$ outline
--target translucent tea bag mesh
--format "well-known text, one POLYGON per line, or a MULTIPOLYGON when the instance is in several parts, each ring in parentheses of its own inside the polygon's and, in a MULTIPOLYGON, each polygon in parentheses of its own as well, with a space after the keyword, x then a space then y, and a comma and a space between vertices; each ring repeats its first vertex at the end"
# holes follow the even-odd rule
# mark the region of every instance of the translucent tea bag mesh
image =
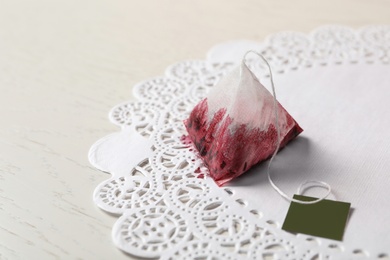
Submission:
MULTIPOLYGON (((250 70, 244 62, 238 67, 225 76, 193 110, 185 123, 190 138, 196 146, 203 161, 209 170, 209 174, 217 183, 221 185, 242 174, 254 165, 271 157, 277 147, 277 131, 275 125, 275 114, 273 97, 250 70)), ((303 131, 287 111, 278 103, 278 120, 280 131, 281 148, 303 131)))

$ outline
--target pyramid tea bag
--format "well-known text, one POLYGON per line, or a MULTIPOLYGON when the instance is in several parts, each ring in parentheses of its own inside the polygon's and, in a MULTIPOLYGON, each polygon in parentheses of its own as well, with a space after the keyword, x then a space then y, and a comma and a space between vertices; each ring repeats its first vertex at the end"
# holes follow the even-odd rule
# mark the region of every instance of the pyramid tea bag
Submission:
POLYGON ((212 88, 207 97, 195 106, 190 115, 184 122, 190 138, 195 145, 204 163, 209 170, 210 175, 218 185, 222 185, 245 172, 254 165, 271 157, 278 147, 278 140, 281 148, 303 131, 287 111, 277 102, 278 119, 275 121, 275 113, 274 98, 271 94, 259 81, 243 61, 238 67, 223 78, 212 88), (278 139, 277 127, 275 127, 276 121, 278 121, 280 138, 278 139))

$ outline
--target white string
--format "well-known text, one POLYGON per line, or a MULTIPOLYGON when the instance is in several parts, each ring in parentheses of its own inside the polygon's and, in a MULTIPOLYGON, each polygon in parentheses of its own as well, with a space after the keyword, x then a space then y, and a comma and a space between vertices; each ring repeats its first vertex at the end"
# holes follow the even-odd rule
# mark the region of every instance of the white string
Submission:
POLYGON ((249 53, 253 53, 257 55, 264 61, 267 66, 269 70, 271 84, 273 95, 273 101, 275 116, 275 124, 277 132, 277 145, 275 150, 272 156, 269 161, 267 169, 267 176, 270 183, 274 190, 276 190, 282 197, 291 202, 294 202, 302 204, 314 204, 326 199, 331 192, 331 186, 325 182, 312 180, 308 180, 302 183, 297 190, 297 195, 301 194, 302 188, 309 184, 315 184, 320 187, 327 189, 327 193, 322 197, 318 199, 311 201, 303 201, 295 199, 290 197, 279 188, 273 181, 271 177, 270 171, 272 163, 276 155, 280 148, 280 130, 279 121, 278 106, 274 84, 271 68, 268 62, 264 57, 264 56, 254 50, 250 50, 245 53, 242 60, 243 65, 245 65, 245 58, 249 53))

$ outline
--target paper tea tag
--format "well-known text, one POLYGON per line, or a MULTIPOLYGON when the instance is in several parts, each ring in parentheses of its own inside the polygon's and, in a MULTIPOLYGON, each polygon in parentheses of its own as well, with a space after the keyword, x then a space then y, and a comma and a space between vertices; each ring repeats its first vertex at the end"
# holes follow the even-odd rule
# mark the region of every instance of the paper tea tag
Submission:
MULTIPOLYGON (((295 233, 300 233, 342 241, 342 240, 351 204, 344 202, 328 200, 323 200, 314 204, 301 204, 293 202, 291 203, 282 228, 284 230, 295 233)), ((294 199, 305 201, 312 201, 318 199, 301 195, 294 195, 294 199)))

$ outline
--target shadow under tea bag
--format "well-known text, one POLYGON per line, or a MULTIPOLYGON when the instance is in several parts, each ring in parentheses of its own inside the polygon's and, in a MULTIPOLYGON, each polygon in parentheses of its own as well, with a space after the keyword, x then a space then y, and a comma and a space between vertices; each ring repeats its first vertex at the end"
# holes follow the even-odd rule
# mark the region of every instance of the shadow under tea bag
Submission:
MULTIPOLYGON (((203 161, 208 168, 210 176, 215 180, 217 184, 221 185, 242 174, 254 165, 271 157, 278 147, 278 134, 275 125, 275 113, 274 98, 271 94, 259 81, 243 61, 240 66, 233 70, 216 84, 205 99, 195 106, 188 119, 184 121, 190 138, 198 150, 203 161)), ((281 105, 277 102, 278 121, 280 132, 280 148, 285 145, 303 131, 294 119, 281 105)))

